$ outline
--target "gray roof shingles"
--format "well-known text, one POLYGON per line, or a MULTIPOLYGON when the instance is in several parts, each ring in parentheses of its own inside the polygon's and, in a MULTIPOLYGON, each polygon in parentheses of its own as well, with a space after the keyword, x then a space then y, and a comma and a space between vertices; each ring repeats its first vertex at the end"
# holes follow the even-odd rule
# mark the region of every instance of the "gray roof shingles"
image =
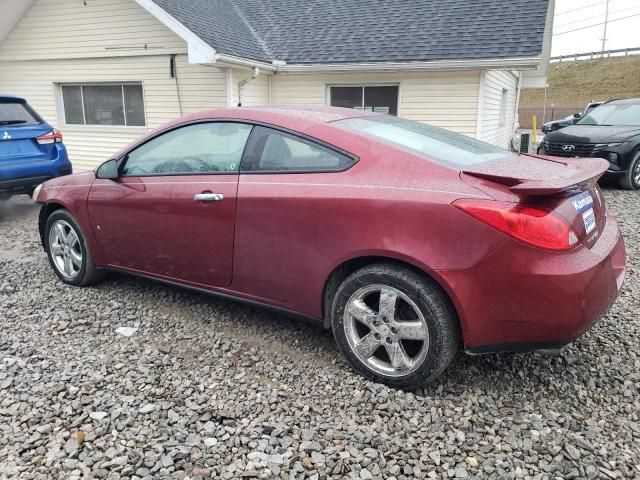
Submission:
POLYGON ((291 64, 320 63, 434 61, 434 60, 533 57, 541 54, 548 0, 155 0, 153 1, 220 53, 261 61, 283 60, 291 64))

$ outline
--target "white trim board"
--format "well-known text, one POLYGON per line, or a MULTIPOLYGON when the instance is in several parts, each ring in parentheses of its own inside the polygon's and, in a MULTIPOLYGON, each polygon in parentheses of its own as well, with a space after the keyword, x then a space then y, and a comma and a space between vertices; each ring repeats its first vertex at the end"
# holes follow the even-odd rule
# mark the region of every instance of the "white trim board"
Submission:
POLYGON ((477 113, 476 118, 477 125, 476 126, 476 139, 482 140, 482 133, 484 105, 485 81, 486 71, 482 70, 480 73, 479 85, 477 113))
POLYGON ((188 61, 192 64, 202 64, 215 63, 216 59, 216 51, 199 37, 180 22, 156 4, 151 0, 134 0, 138 4, 186 42, 188 47, 188 61))

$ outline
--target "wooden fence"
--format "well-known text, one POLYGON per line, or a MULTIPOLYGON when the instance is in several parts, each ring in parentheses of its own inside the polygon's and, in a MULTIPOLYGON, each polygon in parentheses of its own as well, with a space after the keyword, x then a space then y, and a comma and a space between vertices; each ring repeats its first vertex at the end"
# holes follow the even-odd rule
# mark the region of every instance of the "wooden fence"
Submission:
POLYGON ((554 120, 558 120, 582 111, 585 105, 572 106, 553 107, 547 106, 546 111, 542 106, 538 107, 520 107, 518 112, 519 116, 519 124, 521 128, 528 129, 533 128, 532 121, 533 115, 536 115, 538 129, 541 129, 542 124, 554 120))

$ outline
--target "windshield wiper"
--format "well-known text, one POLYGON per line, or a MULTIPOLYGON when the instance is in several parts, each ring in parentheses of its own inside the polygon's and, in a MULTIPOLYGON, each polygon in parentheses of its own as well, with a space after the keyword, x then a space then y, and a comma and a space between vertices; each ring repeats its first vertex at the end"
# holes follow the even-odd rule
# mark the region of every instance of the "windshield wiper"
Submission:
POLYGON ((10 125, 27 123, 27 121, 25 120, 0 120, 0 125, 10 125))

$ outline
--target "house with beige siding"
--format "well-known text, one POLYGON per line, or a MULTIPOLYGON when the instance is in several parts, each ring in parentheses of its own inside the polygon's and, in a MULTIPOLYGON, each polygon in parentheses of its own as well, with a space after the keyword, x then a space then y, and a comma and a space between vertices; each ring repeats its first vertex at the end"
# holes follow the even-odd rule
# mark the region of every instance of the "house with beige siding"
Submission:
POLYGON ((279 104, 324 104, 377 111, 429 123, 507 148, 516 126, 519 94, 521 87, 545 86, 550 45, 554 0, 409 0, 374 1, 370 0, 197 0, 0 0, 0 92, 25 97, 47 121, 62 131, 75 170, 93 168, 142 134, 182 115, 211 108, 279 104))

